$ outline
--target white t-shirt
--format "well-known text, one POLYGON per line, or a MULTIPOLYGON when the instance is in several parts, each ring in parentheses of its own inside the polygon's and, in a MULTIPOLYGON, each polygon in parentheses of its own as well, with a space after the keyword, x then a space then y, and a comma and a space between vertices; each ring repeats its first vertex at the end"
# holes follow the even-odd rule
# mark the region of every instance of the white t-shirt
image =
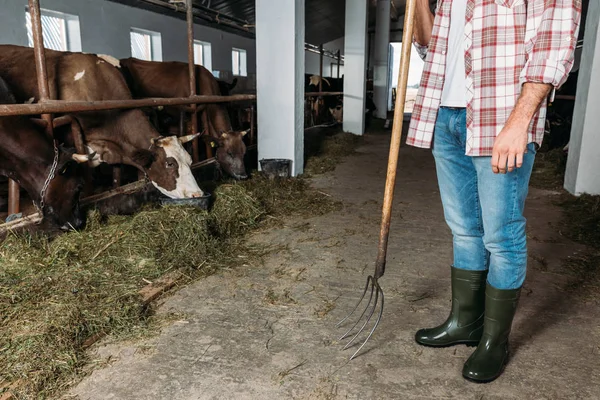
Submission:
POLYGON ((466 107, 466 74, 464 60, 464 31, 467 0, 452 0, 448 45, 446 57, 446 72, 444 85, 442 93, 441 105, 449 107, 466 107))

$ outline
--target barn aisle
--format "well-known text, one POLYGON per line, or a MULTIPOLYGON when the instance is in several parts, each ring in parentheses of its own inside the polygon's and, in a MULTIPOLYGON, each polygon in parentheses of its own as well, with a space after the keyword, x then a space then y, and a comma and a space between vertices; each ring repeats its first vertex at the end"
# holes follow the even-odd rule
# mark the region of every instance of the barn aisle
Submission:
POLYGON ((181 320, 164 329, 158 337, 128 346, 106 346, 95 349, 97 362, 106 366, 97 370, 72 390, 68 398, 93 399, 412 399, 600 399, 600 303, 598 270, 587 275, 573 274, 567 264, 587 249, 562 237, 557 226, 562 211, 552 203, 557 193, 532 189, 528 205, 530 249, 530 269, 512 335, 513 358, 503 377, 488 385, 476 385, 464 381, 460 374, 463 363, 473 350, 464 346, 435 350, 418 346, 412 338, 416 329, 442 321, 448 315, 451 238, 443 219, 431 152, 403 147, 386 273, 382 283, 387 297, 383 321, 361 356, 348 364, 349 353, 335 340, 342 332, 334 324, 350 310, 372 268, 376 250, 389 136, 375 134, 366 136, 364 146, 338 166, 335 171, 313 179, 313 185, 344 203, 344 209, 317 218, 285 221, 284 227, 254 234, 252 241, 281 245, 281 251, 266 258, 264 265, 237 266, 195 283, 164 299, 159 313, 181 313, 181 320))

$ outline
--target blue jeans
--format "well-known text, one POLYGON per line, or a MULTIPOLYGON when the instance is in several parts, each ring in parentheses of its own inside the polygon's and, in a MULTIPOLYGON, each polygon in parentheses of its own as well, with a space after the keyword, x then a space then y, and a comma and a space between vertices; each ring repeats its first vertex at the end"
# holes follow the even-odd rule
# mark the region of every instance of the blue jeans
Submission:
POLYGON ((465 155, 466 147, 466 109, 441 108, 438 113, 434 135, 433 153, 435 160, 439 186, 446 221, 453 234, 454 268, 470 270, 488 270, 488 283, 497 289, 513 289, 520 288, 525 280, 527 261, 526 232, 526 221, 523 215, 523 211, 536 151, 536 144, 530 142, 521 167, 507 174, 494 174, 491 165, 491 157, 474 157, 465 155))

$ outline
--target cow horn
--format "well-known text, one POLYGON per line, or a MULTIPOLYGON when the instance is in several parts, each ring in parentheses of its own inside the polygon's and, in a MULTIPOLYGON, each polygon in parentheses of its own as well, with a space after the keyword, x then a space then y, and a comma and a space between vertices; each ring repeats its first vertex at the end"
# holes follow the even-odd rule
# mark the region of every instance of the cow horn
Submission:
POLYGON ((245 136, 248 132, 248 130, 244 130, 246 131, 242 131, 241 134, 243 136, 245 136))
POLYGON ((180 137, 179 136, 179 141, 183 144, 187 143, 193 140, 201 134, 199 133, 195 133, 197 134, 188 135, 180 137))
POLYGON ((76 153, 72 155, 72 159, 78 163, 84 163, 89 161, 94 158, 94 157, 96 154, 95 152, 89 155, 82 154, 78 154, 76 153))

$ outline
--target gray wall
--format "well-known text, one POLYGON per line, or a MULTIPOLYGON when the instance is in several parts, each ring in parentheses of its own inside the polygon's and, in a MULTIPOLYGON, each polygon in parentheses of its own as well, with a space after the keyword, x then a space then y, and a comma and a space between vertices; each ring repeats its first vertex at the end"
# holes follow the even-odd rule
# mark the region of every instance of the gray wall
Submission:
MULTIPOLYGON (((307 74, 313 74, 318 75, 320 71, 320 55, 312 52, 306 51, 305 54, 305 66, 307 74)), ((342 57, 344 54, 344 39, 343 37, 324 44, 323 47, 325 49, 335 53, 340 49, 342 57)), ((324 77, 331 77, 331 64, 337 64, 337 60, 333 58, 328 57, 324 57, 323 74, 324 77)), ((342 64, 343 67, 343 61, 342 64)))
MULTIPOLYGON (((187 61, 186 24, 183 20, 103 0, 40 0, 43 8, 79 16, 83 52, 107 54, 120 58, 130 57, 130 28, 134 27, 159 32, 162 38, 163 61, 187 61)), ((212 70, 224 71, 227 77, 232 69, 231 47, 245 49, 247 53, 248 76, 254 75, 256 71, 256 53, 254 40, 196 24, 194 38, 212 43, 212 70)), ((7 44, 27 45, 27 34, 25 26, 25 8, 28 0, 0 0, 0 43, 7 44)))

